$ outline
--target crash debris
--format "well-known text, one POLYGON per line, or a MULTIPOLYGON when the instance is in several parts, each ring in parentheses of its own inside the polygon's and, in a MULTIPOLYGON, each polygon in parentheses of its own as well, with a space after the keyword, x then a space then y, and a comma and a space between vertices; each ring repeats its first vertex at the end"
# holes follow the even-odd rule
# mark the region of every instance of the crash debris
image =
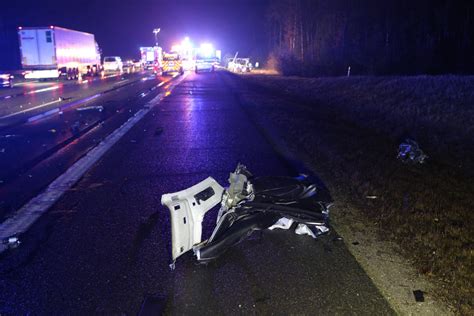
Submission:
POLYGON ((12 236, 3 240, 3 244, 7 246, 7 247, 11 249, 16 248, 20 245, 21 242, 17 236, 12 236))
POLYGON ((428 157, 421 149, 416 141, 409 139, 407 139, 399 145, 398 153, 397 158, 398 159, 405 163, 420 164, 424 163, 428 157))
POLYGON ((424 292, 421 290, 414 290, 413 292, 415 299, 416 302, 424 302, 425 300, 424 296, 424 292))
POLYGON ((308 176, 301 176, 296 178, 275 176, 254 177, 243 164, 239 164, 229 178, 229 186, 225 189, 211 177, 187 189, 177 192, 162 195, 161 203, 168 208, 171 216, 172 250, 172 269, 177 258, 192 249, 198 262, 204 263, 214 260, 231 247, 249 236, 253 231, 268 229, 289 229, 296 225, 295 233, 299 235, 308 235, 314 238, 329 231, 329 210, 332 200, 327 189, 314 183, 308 176), (202 222, 206 213, 220 203, 215 227, 210 238, 202 242, 202 222))

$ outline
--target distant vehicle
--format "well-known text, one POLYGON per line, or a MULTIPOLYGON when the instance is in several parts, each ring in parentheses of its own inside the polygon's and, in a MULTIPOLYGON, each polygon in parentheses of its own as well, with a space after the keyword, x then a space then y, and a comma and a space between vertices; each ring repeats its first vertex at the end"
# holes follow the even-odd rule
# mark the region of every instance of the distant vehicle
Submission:
POLYGON ((155 47, 140 47, 141 61, 145 70, 153 70, 157 63, 161 65, 162 57, 162 48, 158 46, 153 46, 155 47))
POLYGON ((141 70, 141 63, 133 60, 125 60, 127 61, 123 62, 123 72, 126 73, 131 73, 136 72, 141 70))
POLYGON ((117 56, 107 56, 109 57, 105 57, 104 60, 103 67, 105 72, 117 72, 122 73, 123 71, 123 64, 121 58, 117 56))
POLYGON ((143 65, 140 60, 133 60, 135 67, 135 69, 142 70, 144 69, 143 65))
POLYGON ((49 27, 19 28, 18 30, 20 46, 22 67, 25 71, 25 79, 48 79, 53 78, 57 79, 62 76, 69 80, 77 79, 82 75, 99 75, 102 69, 100 61, 100 51, 93 34, 71 30, 54 26, 49 27))
POLYGON ((215 49, 213 45, 209 43, 202 43, 196 51, 195 60, 196 58, 195 67, 195 72, 197 73, 201 71, 209 71, 211 72, 215 70, 215 67, 219 65, 221 57, 221 51, 215 49))
POLYGON ((163 54, 163 60, 162 71, 163 75, 166 75, 171 73, 175 73, 184 74, 184 71, 181 58, 180 58, 179 54, 175 53, 167 53, 163 54))
POLYGON ((249 58, 235 58, 228 62, 228 69, 233 72, 242 73, 247 72, 251 72, 253 68, 249 58))
POLYGON ((215 70, 216 58, 198 58, 197 60, 196 58, 195 68, 195 72, 197 73, 201 71, 207 71, 212 72, 215 70))
POLYGON ((0 89, 1 87, 6 88, 12 88, 13 86, 13 82, 12 84, 13 78, 14 77, 10 74, 6 73, 0 73, 0 89))

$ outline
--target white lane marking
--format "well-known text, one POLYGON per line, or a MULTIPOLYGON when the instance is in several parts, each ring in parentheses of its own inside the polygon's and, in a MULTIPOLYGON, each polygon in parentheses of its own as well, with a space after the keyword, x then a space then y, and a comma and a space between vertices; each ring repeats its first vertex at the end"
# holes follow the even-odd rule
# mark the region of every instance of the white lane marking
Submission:
MULTIPOLYGON (((58 201, 58 199, 80 179, 92 166, 138 122, 155 106, 161 102, 166 96, 166 92, 162 92, 150 101, 123 124, 109 135, 100 143, 92 149, 82 158, 75 163, 64 173, 57 178, 41 193, 37 196, 33 198, 6 220, 0 224, 0 253, 8 249, 8 245, 4 241, 13 236, 23 233, 43 214, 58 201)), ((172 83, 168 91, 173 89, 187 76, 183 76, 172 83)))
POLYGON ((37 109, 41 108, 57 103, 61 102, 63 100, 60 98, 57 99, 37 106, 20 111, 6 115, 7 116, 0 117, 0 121, 2 119, 8 118, 22 114, 30 112, 37 109))

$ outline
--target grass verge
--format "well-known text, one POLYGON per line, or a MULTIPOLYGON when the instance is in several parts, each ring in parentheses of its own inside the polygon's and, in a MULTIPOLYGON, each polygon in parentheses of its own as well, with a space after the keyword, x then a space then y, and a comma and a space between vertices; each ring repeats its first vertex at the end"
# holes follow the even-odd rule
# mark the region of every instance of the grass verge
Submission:
POLYGON ((245 81, 252 90, 263 92, 260 99, 253 95, 258 111, 281 131, 285 141, 307 156, 330 189, 344 202, 363 212, 361 221, 369 221, 377 227, 381 239, 395 241, 403 254, 418 270, 438 285, 436 293, 462 314, 474 314, 474 263, 474 176, 474 89, 474 77, 444 76, 324 78, 310 79, 245 75, 245 81), (406 165, 396 159, 398 143, 408 137, 415 139, 430 157, 425 165, 406 165))

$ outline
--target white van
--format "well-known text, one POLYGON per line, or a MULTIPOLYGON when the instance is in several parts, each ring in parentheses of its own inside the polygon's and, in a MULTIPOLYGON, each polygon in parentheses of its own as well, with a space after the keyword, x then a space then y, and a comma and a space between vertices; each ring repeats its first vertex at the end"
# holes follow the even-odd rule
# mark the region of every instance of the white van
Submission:
POLYGON ((117 56, 107 56, 109 57, 105 57, 104 60, 103 67, 105 72, 120 72, 120 74, 123 70, 123 64, 121 58, 117 56))

